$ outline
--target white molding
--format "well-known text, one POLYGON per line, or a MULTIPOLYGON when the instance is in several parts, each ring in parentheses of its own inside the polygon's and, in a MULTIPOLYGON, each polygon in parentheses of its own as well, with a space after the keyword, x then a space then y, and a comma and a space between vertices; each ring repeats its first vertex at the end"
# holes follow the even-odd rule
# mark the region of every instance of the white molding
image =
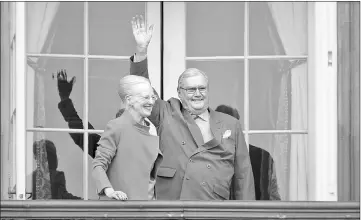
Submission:
POLYGON ((254 134, 306 134, 309 132, 306 130, 248 130, 247 132, 249 135, 254 134))
POLYGON ((308 145, 309 195, 309 200, 322 201, 337 201, 337 130, 337 59, 337 53, 336 49, 337 43, 336 38, 337 34, 336 31, 337 27, 336 18, 336 2, 309 2, 309 26, 309 38, 308 49, 309 53, 308 68, 308 126, 309 130, 308 141, 308 145), (328 66, 328 50, 333 52, 332 66, 328 66))
POLYGON ((84 96, 83 121, 86 123, 83 123, 83 127, 86 131, 83 134, 83 170, 82 176, 83 178, 82 183, 83 181, 83 196, 84 200, 88 200, 89 179, 88 158, 88 134, 87 129, 88 131, 89 111, 88 112, 89 105, 89 101, 88 97, 89 93, 89 79, 88 81, 89 71, 89 7, 88 2, 84 2, 84 56, 85 54, 84 63, 84 96))
POLYGON ((26 98, 25 94, 26 76, 25 72, 26 60, 26 55, 25 50, 26 46, 25 41, 25 2, 16 2, 16 53, 16 68, 15 72, 16 78, 16 118, 17 116, 16 125, 16 200, 25 200, 26 172, 25 166, 26 156, 26 149, 25 114, 26 107, 25 102, 26 98))
MULTIPOLYGON (((151 41, 149 45, 147 53, 148 53, 148 63, 149 77, 153 87, 161 96, 161 89, 160 91, 161 85, 161 29, 161 2, 146 2, 146 21, 148 25, 154 24, 154 30, 151 41)), ((129 57, 126 58, 129 60, 129 57)))
POLYGON ((337 121, 337 57, 337 2, 329 2, 328 7, 328 29, 327 33, 329 38, 328 42, 328 50, 332 52, 332 66, 328 66, 327 71, 330 75, 328 81, 328 94, 327 98, 328 104, 328 121, 328 137, 327 139, 329 144, 327 149, 323 149, 328 153, 327 182, 328 183, 327 190, 327 198, 330 198, 331 201, 337 201, 338 196, 337 193, 337 151, 338 136, 337 121))
POLYGON ((122 56, 104 55, 93 55, 75 54, 44 54, 32 53, 28 53, 27 56, 30 57, 40 57, 59 58, 78 58, 85 59, 83 58, 96 59, 109 59, 120 60, 129 61, 129 56, 122 56))
MULTIPOLYGON (((26 131, 29 132, 58 132, 75 133, 82 133, 86 132, 86 130, 84 129, 78 129, 60 128, 27 128, 26 131)), ((105 131, 103 130, 98 130, 90 129, 88 130, 87 131, 89 133, 101 133, 105 131)))
POLYGON ((177 81, 180 74, 185 71, 186 67, 185 56, 186 58, 186 7, 185 2, 164 2, 164 34, 165 38, 163 44, 164 42, 164 56, 163 60, 164 74, 163 78, 164 92, 164 99, 168 99, 172 97, 178 97, 177 90, 177 81))
POLYGON ((250 94, 249 83, 250 79, 249 66, 249 26, 250 26, 249 21, 249 3, 245 1, 244 10, 244 58, 245 56, 244 65, 244 130, 245 128, 244 136, 248 151, 249 149, 249 133, 248 135, 250 124, 250 117, 249 119, 250 113, 249 114, 250 108, 250 94))
MULTIPOLYGON (((247 57, 248 60, 294 60, 307 60, 308 56, 300 56, 282 55, 268 55, 264 56, 258 55, 256 56, 252 55, 248 55, 247 57)), ((184 58, 187 60, 198 61, 210 61, 237 60, 242 60, 246 59, 246 57, 244 56, 207 56, 205 57, 188 57, 184 58)))
MULTIPOLYGON (((306 134, 309 132, 306 130, 248 130, 247 133, 251 135, 252 134, 306 134)), ((58 128, 27 128, 26 131, 29 132, 57 132, 76 133, 83 133, 87 130, 83 129, 78 129, 58 128)), ((89 133, 96 133, 100 134, 104 132, 104 130, 94 130, 92 129, 87 131, 89 133)), ((244 134, 246 131, 247 130, 243 130, 244 134)))

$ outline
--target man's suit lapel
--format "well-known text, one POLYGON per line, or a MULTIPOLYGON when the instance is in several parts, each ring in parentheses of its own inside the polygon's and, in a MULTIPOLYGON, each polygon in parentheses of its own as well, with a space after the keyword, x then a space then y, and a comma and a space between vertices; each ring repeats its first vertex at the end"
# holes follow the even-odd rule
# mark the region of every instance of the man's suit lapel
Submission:
POLYGON ((222 128, 223 124, 219 117, 217 117, 217 113, 213 110, 209 108, 210 114, 210 124, 211 130, 214 136, 214 138, 220 142, 221 142, 222 134, 222 128))
MULTIPOLYGON (((195 123, 191 116, 185 109, 181 109, 181 112, 173 111, 172 116, 176 118, 176 120, 184 124, 183 125, 183 126, 188 127, 187 133, 185 134, 178 134, 181 136, 186 136, 190 135, 194 140, 196 142, 197 146, 201 146, 203 143, 203 138, 201 133, 198 127, 195 123)), ((181 147, 183 151, 188 158, 192 157, 191 156, 197 148, 190 146, 195 146, 192 144, 186 143, 186 138, 185 140, 181 142, 181 147)), ((178 130, 179 132, 183 132, 185 130, 179 129, 178 130)))
MULTIPOLYGON (((213 136, 214 134, 214 139, 206 143, 205 143, 198 147, 198 148, 192 155, 192 156, 196 154, 204 151, 209 150, 217 146, 221 143, 222 133, 221 135, 222 129, 222 122, 217 116, 214 110, 213 110, 209 108, 210 116, 210 126, 213 136)), ((196 124, 197 128, 199 127, 196 124)), ((203 140, 202 134, 201 137, 203 140)))

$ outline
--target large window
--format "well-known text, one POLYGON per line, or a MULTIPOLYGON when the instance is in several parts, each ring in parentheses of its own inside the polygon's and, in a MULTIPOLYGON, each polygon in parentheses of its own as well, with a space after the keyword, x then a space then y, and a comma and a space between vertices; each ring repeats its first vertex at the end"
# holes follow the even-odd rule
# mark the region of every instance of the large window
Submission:
POLYGON ((0 152, 6 154, 6 166, 1 169, 6 172, 6 179, 2 173, 2 183, 6 183, 6 192, 16 190, 17 199, 25 199, 19 194, 31 199, 98 199, 91 175, 92 156, 88 146, 96 142, 109 120, 113 119, 122 105, 116 91, 118 79, 129 73, 129 57, 136 51, 130 21, 133 16, 141 14, 147 18, 147 22, 155 24, 155 30, 148 52, 150 78, 154 87, 166 99, 177 96, 176 90, 178 77, 186 68, 195 67, 207 73, 210 80, 210 107, 214 109, 220 105, 229 105, 238 111, 250 152, 262 152, 254 158, 260 171, 257 184, 267 184, 273 180, 282 200, 290 201, 301 200, 337 200, 337 74, 336 3, 285 2, 28 2, 24 3, 6 3, 7 9, 1 6, 2 30, 6 29, 3 25, 4 10, 9 13, 10 34, 5 36, 10 49, 1 53, 10 54, 1 72, 2 91, 10 91, 6 98, 9 108, 1 111, 9 124, 2 135, 2 142, 8 145, 0 152), (68 80, 74 84, 58 84, 57 75, 58 71, 66 71, 68 80), (60 195, 53 197, 51 182, 66 186, 60 195), (15 61, 16 51, 24 52, 25 61, 19 59, 15 61), (15 17, 15 11, 21 16, 15 17))
MULTIPOLYGON (((26 38, 27 66, 26 75, 27 79, 26 92, 26 131, 26 191, 32 192, 33 198, 39 199, 52 198, 50 192, 54 184, 66 184, 66 192, 58 193, 57 199, 75 198, 97 199, 94 182, 91 177, 91 163, 92 157, 88 155, 88 144, 94 144, 109 120, 113 119, 122 106, 116 91, 119 78, 129 73, 129 56, 135 52, 135 42, 132 35, 130 21, 133 16, 139 14, 147 14, 149 21, 155 22, 158 27, 157 20, 147 11, 160 3, 133 2, 92 3, 80 2, 28 2, 26 6, 26 38), (68 82, 74 78, 72 90, 68 90, 69 99, 60 97, 65 85, 60 85, 58 90, 57 73, 62 70, 66 70, 68 82)), ((160 80, 158 72, 152 76, 155 83, 160 80)), ((152 56, 156 58, 159 54, 151 52, 152 56)))
MULTIPOLYGON (((316 50, 309 51, 316 39, 315 30, 311 28, 313 24, 333 37, 335 28, 327 23, 334 20, 317 20, 313 13, 318 10, 312 2, 204 2, 164 2, 164 43, 165 47, 164 60, 165 81, 164 94, 166 98, 176 95, 176 79, 184 68, 195 67, 207 72, 210 79, 210 106, 214 109, 221 105, 228 105, 238 110, 246 141, 249 145, 251 152, 258 152, 260 147, 264 151, 258 155, 254 154, 262 172, 268 172, 276 176, 278 191, 282 200, 324 200, 337 200, 335 185, 325 188, 313 182, 323 175, 333 183, 336 176, 335 166, 327 170, 323 167, 323 174, 313 167, 319 167, 318 161, 322 156, 323 152, 327 153, 329 165, 334 164, 336 152, 335 137, 327 147, 317 152, 316 160, 308 155, 314 155, 313 147, 315 123, 311 118, 315 116, 312 94, 327 91, 335 94, 336 87, 323 88, 317 83, 317 89, 313 86, 315 69, 321 67, 322 63, 309 65, 309 60, 326 53, 329 48, 319 46, 316 50), (315 191, 325 191, 322 196, 316 195, 315 191), (271 157, 265 156, 268 152, 271 157), (311 130, 311 140, 309 135, 311 130)), ((335 99, 323 104, 330 110, 327 117, 335 118, 336 104, 335 99)), ((263 173, 258 177, 261 184, 266 184, 274 179, 263 173)), ((336 128, 336 119, 328 129, 332 133, 336 128)), ((332 9, 321 6, 323 10, 330 10, 326 16, 330 16, 332 9)), ((335 82, 335 78, 329 77, 330 83, 335 82)), ((316 138, 322 138, 321 133, 317 133, 316 138)), ((334 38, 327 38, 332 45, 334 38)), ((322 78, 321 74, 317 72, 318 76, 322 78)), ((335 71, 330 69, 324 71, 335 71)))
POLYGON ((199 2, 195 3, 186 3, 186 67, 194 66, 207 72, 210 76, 211 98, 211 105, 214 109, 219 105, 224 104, 233 106, 239 111, 241 123, 243 124, 246 142, 250 144, 251 152, 256 147, 264 149, 271 154, 276 163, 260 164, 264 166, 274 166, 276 171, 279 193, 284 200, 302 200, 307 199, 307 170, 306 166, 307 134, 307 9, 307 2, 292 3, 288 2, 278 2, 272 3, 262 2, 252 3, 237 2, 224 4, 219 2, 207 3, 199 2))

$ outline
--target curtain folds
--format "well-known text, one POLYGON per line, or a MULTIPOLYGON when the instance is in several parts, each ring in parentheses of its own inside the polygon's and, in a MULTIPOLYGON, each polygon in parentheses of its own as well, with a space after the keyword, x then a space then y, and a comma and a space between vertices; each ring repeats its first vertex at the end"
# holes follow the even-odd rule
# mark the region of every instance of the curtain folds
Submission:
MULTIPOLYGON (((307 169, 307 135, 295 135, 281 134, 275 136, 273 143, 273 154, 275 158, 277 172, 282 174, 278 175, 279 179, 280 194, 283 200, 307 200, 308 184, 307 174, 311 171, 307 169)), ((276 125, 276 130, 289 129, 300 130, 307 129, 307 65, 305 61, 293 60, 281 62, 282 81, 280 91, 278 114, 276 125)), ((286 55, 307 55, 307 2, 269 2, 268 6, 272 15, 279 37, 281 40, 283 49, 286 55)), ((283 51, 275 46, 275 52, 283 51)))
MULTIPOLYGON (((43 53, 50 50, 52 42, 53 36, 49 34, 50 30, 59 7, 60 2, 29 2, 27 5, 27 53, 43 53)), ((45 95, 43 74, 46 61, 41 59, 28 58, 27 77, 35 83, 32 83, 33 88, 28 88, 29 91, 33 91, 33 95, 29 94, 34 98, 28 100, 34 100, 33 106, 34 112, 34 120, 33 125, 36 127, 45 127, 45 108, 44 101, 45 103, 44 94, 45 95)), ((44 146, 40 144, 36 144, 36 192, 34 192, 37 199, 51 199, 50 177, 47 156, 44 146)), ((45 134, 41 132, 36 132, 34 136, 35 141, 45 139, 45 134)))

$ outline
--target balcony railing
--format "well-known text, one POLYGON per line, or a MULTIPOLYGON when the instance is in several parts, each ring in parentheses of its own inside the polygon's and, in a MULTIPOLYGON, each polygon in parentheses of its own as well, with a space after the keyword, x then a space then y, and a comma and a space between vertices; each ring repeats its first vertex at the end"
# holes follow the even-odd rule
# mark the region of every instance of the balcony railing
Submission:
POLYGON ((71 201, 63 200, 11 201, 1 201, 1 219, 215 219, 219 220, 224 219, 360 219, 360 202, 281 202, 259 201, 213 201, 209 202, 201 201, 128 201, 124 202, 118 201, 71 201))

